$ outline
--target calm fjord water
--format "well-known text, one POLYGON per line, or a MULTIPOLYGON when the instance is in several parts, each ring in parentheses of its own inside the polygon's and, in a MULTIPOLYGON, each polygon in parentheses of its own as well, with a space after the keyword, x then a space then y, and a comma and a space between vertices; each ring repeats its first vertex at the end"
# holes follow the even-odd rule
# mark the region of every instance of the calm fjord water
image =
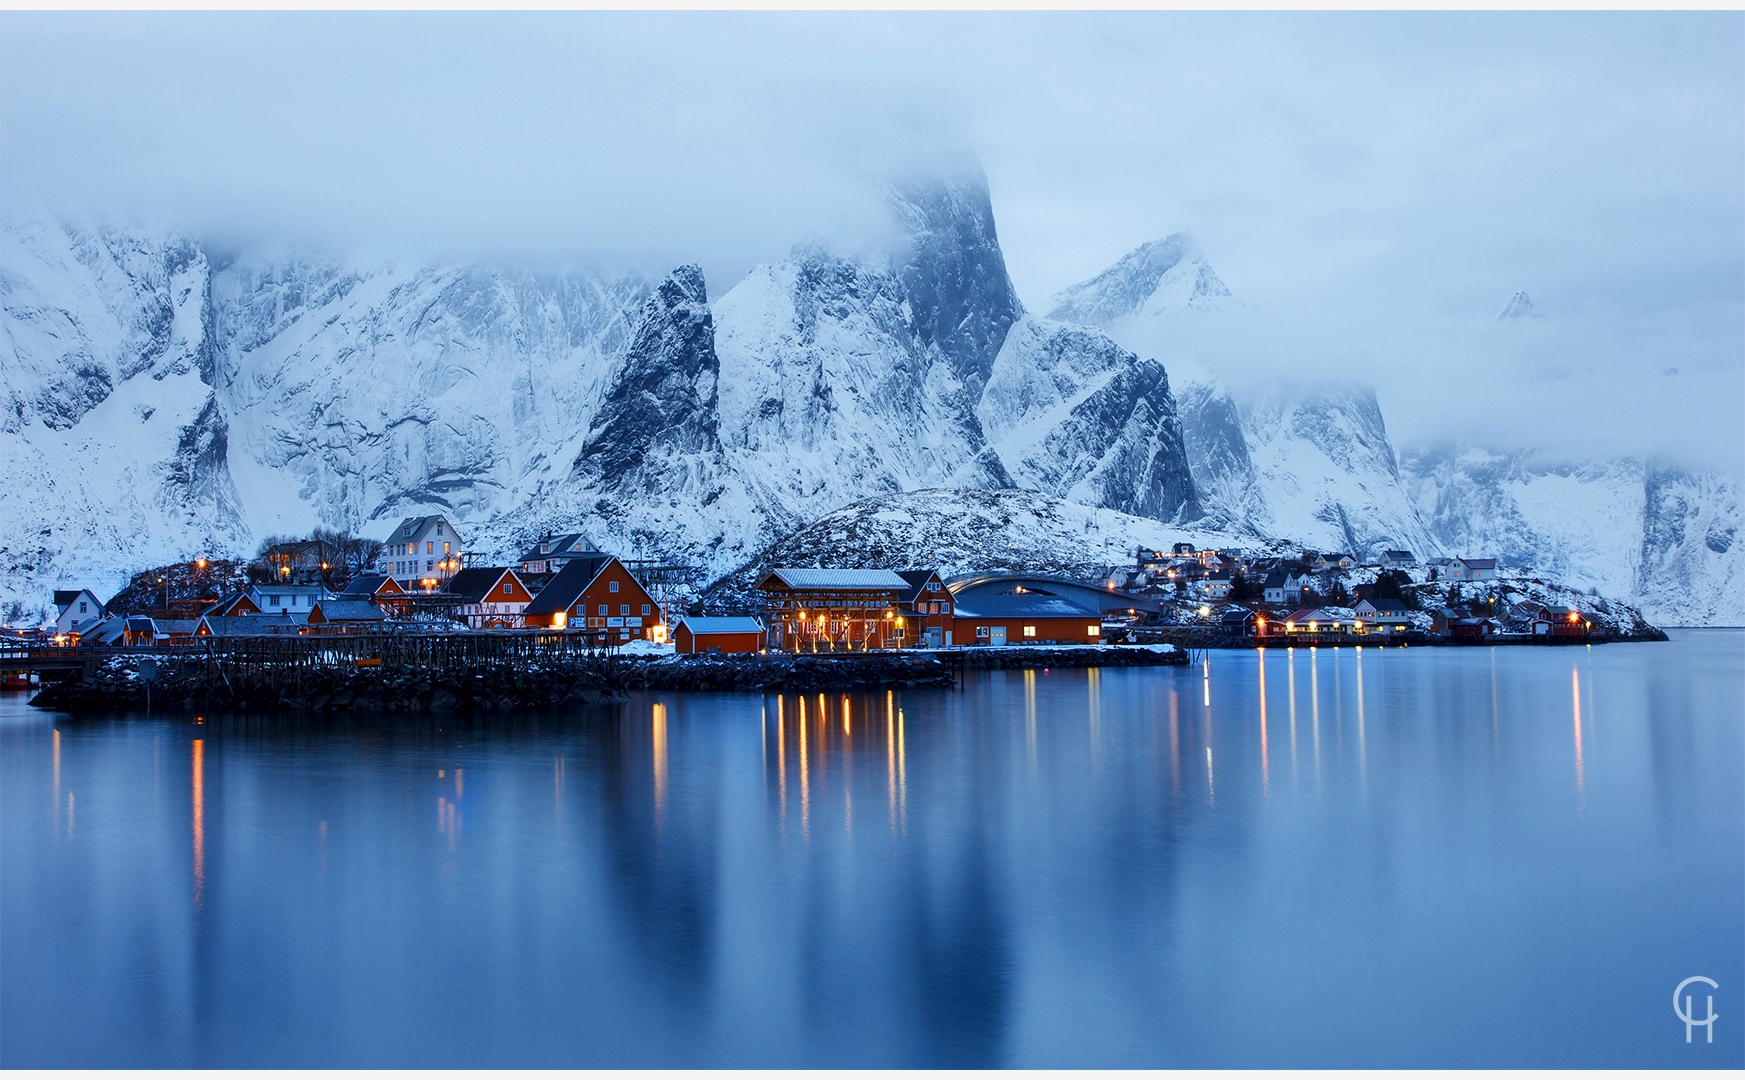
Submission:
POLYGON ((354 718, 342 723, 68 719, 0 700, 0 1066, 539 1066, 796 1065, 1719 1066, 1745 1062, 1745 631, 1692 631, 1657 646, 1226 652, 1191 670, 996 672, 971 677, 962 691, 810 696, 646 695, 621 708, 487 724, 354 718), (1717 1022, 1687 1041, 1671 992, 1688 975, 1714 978, 1717 1022))

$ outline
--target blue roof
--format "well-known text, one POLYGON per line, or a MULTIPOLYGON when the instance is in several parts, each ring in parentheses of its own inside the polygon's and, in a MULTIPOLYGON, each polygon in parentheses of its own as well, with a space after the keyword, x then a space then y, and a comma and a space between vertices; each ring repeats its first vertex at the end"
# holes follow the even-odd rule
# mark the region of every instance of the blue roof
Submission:
POLYGON ((1100 619, 1100 613, 1061 597, 1035 593, 980 595, 967 598, 958 596, 955 606, 955 614, 962 617, 1015 618, 1075 618, 1100 619))

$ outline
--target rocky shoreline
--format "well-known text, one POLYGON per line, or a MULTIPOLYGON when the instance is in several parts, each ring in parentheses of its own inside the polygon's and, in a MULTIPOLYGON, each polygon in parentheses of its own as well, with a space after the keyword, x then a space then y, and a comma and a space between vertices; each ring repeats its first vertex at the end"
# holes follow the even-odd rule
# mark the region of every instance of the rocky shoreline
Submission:
POLYGON ((216 668, 198 657, 158 661, 150 682, 142 679, 139 659, 117 659, 87 678, 48 684, 31 701, 36 707, 73 712, 123 711, 147 708, 258 713, 385 712, 396 713, 516 711, 620 702, 637 691, 734 692, 844 692, 955 687, 959 671, 1032 667, 1124 667, 1186 664, 1186 655, 1178 650, 1145 647, 1013 648, 888 654, 623 657, 587 657, 529 667, 482 662, 447 671, 416 667, 216 668))

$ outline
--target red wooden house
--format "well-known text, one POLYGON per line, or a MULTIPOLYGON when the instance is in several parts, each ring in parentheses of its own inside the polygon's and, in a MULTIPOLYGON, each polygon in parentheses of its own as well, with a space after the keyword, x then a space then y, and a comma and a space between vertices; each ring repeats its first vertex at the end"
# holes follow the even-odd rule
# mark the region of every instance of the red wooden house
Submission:
POLYGON ((465 568, 446 583, 443 591, 459 600, 454 616, 474 629, 505 629, 523 627, 523 612, 534 599, 533 594, 512 568, 507 567, 465 568))
POLYGON ((665 629, 659 604, 616 557, 597 552, 568 561, 522 611, 524 626, 586 633, 596 645, 620 645, 633 639, 664 640, 665 629))

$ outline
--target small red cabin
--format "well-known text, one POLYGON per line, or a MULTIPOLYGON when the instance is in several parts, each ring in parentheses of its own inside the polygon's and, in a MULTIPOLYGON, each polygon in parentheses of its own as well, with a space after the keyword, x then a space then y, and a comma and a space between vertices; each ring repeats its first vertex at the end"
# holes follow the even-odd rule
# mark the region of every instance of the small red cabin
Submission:
POLYGON ((766 641, 764 625, 753 617, 703 617, 687 616, 680 619, 674 633, 675 651, 681 654, 700 653, 718 650, 723 653, 753 653, 763 651, 766 641))

